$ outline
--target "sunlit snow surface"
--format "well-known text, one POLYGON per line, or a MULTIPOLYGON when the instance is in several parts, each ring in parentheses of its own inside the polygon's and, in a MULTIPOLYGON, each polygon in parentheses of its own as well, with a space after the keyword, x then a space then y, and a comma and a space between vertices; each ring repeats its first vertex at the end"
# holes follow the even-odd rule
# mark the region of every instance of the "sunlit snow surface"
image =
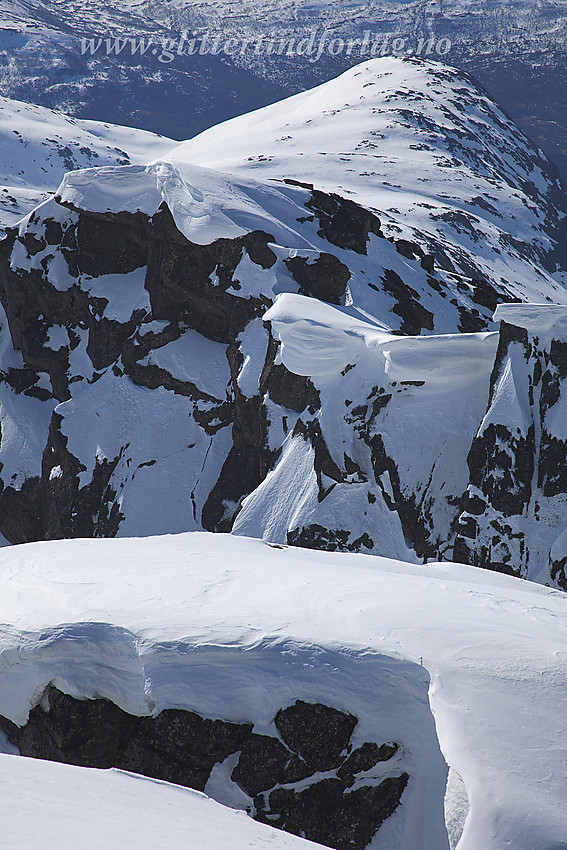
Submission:
MULTIPOLYGON (((528 267, 551 248, 544 231, 554 213, 548 205, 560 202, 556 176, 540 153, 491 99, 456 70, 436 63, 387 57, 362 63, 329 82, 275 104, 220 124, 179 145, 166 159, 174 164, 190 163, 264 181, 291 177, 314 184, 317 189, 335 192, 379 213, 388 232, 440 248, 459 272, 467 275, 471 266, 493 281, 515 285, 521 300, 534 299, 534 286, 550 284, 550 277, 541 270, 526 274, 528 267)), ((565 303, 565 294, 557 285, 555 298, 565 303)))
POLYGON ((176 143, 166 138, 146 131, 94 121, 76 119, 40 106, 0 97, 0 234, 2 226, 11 226, 40 203, 54 193, 65 172, 90 166, 125 165, 145 162, 168 151, 176 143))
MULTIPOLYGON (((376 557, 275 548, 257 540, 196 533, 160 538, 49 542, 3 549, 0 556, 1 603, 0 713, 21 724, 49 682, 77 697, 108 696, 124 709, 142 716, 170 707, 193 709, 209 717, 255 722, 255 731, 269 735, 276 709, 295 700, 318 701, 356 714, 359 740, 400 740, 404 746, 403 759, 411 778, 402 806, 385 824, 370 846, 377 849, 436 850, 458 846, 459 850, 546 850, 563 846, 567 829, 565 761, 565 690, 567 683, 567 598, 561 593, 504 576, 454 564, 411 565, 376 557)), ((2 776, 1 819, 9 847, 26 847, 27 835, 44 836, 59 811, 76 826, 76 811, 85 811, 86 824, 92 823, 92 806, 112 798, 101 834, 120 847, 124 819, 112 825, 111 814, 124 807, 130 819, 139 805, 139 836, 161 822, 163 806, 169 806, 168 846, 244 847, 237 829, 247 829, 243 815, 233 825, 223 813, 231 837, 182 845, 183 816, 208 818, 213 811, 194 794, 114 772, 103 774, 23 762, 8 754, 0 759, 2 776), (25 790, 37 801, 34 823, 18 832, 18 819, 31 805, 19 801, 25 790), (61 799, 67 783, 79 789, 61 799)), ((262 847, 265 833, 250 824, 250 847, 262 847)), ((278 834, 273 847, 299 847, 298 841, 278 834)))
POLYGON ((38 844, 63 850, 98 850, 104 846, 118 850, 137 847, 167 848, 171 850, 218 850, 229 847, 234 850, 314 850, 320 846, 304 839, 280 832, 252 820, 242 812, 236 812, 222 806, 199 792, 116 770, 103 771, 0 755, 0 774, 2 834, 0 838, 0 848, 26 850, 38 844))

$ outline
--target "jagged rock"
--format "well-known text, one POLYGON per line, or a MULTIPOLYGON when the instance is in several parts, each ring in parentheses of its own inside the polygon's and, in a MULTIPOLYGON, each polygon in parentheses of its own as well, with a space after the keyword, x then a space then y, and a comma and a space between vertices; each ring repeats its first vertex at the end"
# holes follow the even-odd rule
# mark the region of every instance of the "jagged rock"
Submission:
POLYGON ((204 719, 192 712, 167 708, 154 718, 142 718, 120 754, 115 766, 203 791, 214 765, 238 750, 249 737, 252 728, 251 724, 234 724, 219 720, 204 719))
POLYGON ((397 252, 408 259, 418 259, 422 260, 425 256, 423 249, 417 244, 405 239, 399 239, 394 242, 397 252))
POLYGON ((263 232, 253 232, 235 239, 221 239, 204 246, 192 244, 179 231, 167 206, 163 204, 152 219, 152 239, 150 245, 145 286, 149 293, 154 318, 182 322, 213 340, 228 343, 256 316, 261 316, 270 302, 266 297, 239 297, 226 290, 239 284, 234 277, 236 269, 246 252, 252 262, 264 269, 269 269, 277 259, 266 243, 273 241, 273 236, 263 232), (219 282, 212 286, 211 277, 216 272, 219 282))
POLYGON ((371 743, 365 743, 360 747, 352 752, 336 773, 340 779, 346 779, 353 776, 358 773, 370 770, 373 767, 380 762, 387 761, 393 757, 398 750, 397 744, 385 744, 381 746, 371 743))
POLYGON ((116 767, 203 790, 213 766, 238 750, 251 731, 250 724, 234 724, 204 719, 192 712, 169 709, 152 718, 133 717, 106 699, 77 700, 51 687, 46 694, 44 705, 33 709, 27 724, 20 730, 8 726, 13 741, 23 755, 97 768, 116 767))
MULTIPOLYGON (((67 258, 81 273, 96 277, 107 274, 126 274, 148 264, 148 217, 139 212, 135 213, 122 212, 115 214, 110 212, 102 214, 81 211, 74 232, 75 238, 73 248, 68 247, 67 258)), ((73 230, 68 228, 68 239, 73 230)))
POLYGON ((44 696, 44 705, 38 705, 31 711, 27 725, 20 729, 10 728, 12 742, 19 748, 21 755, 98 768, 108 768, 115 765, 124 747, 140 722, 140 718, 127 714, 108 700, 102 699, 83 701, 75 699, 54 688, 49 688, 44 696))
POLYGON ((312 768, 308 767, 303 760, 283 746, 277 739, 266 736, 255 735, 244 744, 238 763, 231 775, 231 779, 237 783, 249 796, 255 797, 261 792, 272 788, 276 785, 296 782, 312 775, 312 768))
POLYGON ((367 254, 367 244, 371 234, 382 237, 381 224, 377 216, 373 213, 360 207, 355 203, 336 194, 326 194, 317 190, 312 190, 311 199, 304 205, 314 212, 319 222, 320 228, 319 234, 333 245, 362 254, 367 254))
POLYGON ((470 482, 461 502, 461 510, 457 521, 453 557, 467 563, 527 578, 544 575, 561 586, 565 583, 563 541, 565 522, 563 507, 567 492, 567 477, 564 472, 567 456, 566 442, 559 424, 565 402, 564 385, 567 374, 567 346, 564 340, 563 315, 565 308, 554 306, 527 306, 510 304, 498 308, 497 315, 503 318, 487 413, 472 444, 469 456, 470 482), (522 414, 510 421, 510 403, 522 414))
POLYGON ((411 335, 419 334, 423 328, 430 330, 434 330, 434 318, 432 313, 421 305, 418 292, 406 284, 395 271, 387 268, 382 279, 382 285, 385 291, 391 295, 397 302, 393 308, 393 312, 404 320, 399 330, 403 333, 411 335))
POLYGON ((349 551, 353 552, 372 551, 374 547, 374 541, 365 533, 358 538, 351 540, 352 534, 349 530, 341 529, 328 529, 316 523, 292 529, 287 534, 287 544, 310 549, 329 551, 349 551))
POLYGON ((398 777, 384 780, 378 787, 363 786, 354 791, 345 793, 345 783, 337 779, 325 779, 298 793, 287 789, 279 789, 269 794, 269 809, 262 813, 264 822, 338 850, 358 850, 367 846, 380 826, 397 809, 409 778, 406 773, 398 777))
POLYGON ((302 257, 294 257, 286 260, 286 265, 299 285, 301 291, 332 304, 341 304, 344 298, 348 282, 351 276, 347 267, 332 255, 323 253, 319 255, 313 263, 309 263, 307 259, 302 257))
POLYGON ((283 364, 272 365, 266 379, 265 386, 271 399, 277 404, 287 409, 301 413, 308 407, 311 414, 315 414, 320 407, 321 402, 319 393, 310 379, 306 377, 296 375, 288 370, 283 364))
POLYGON ((278 712, 275 719, 276 726, 283 740, 294 752, 298 753, 312 769, 322 771, 331 770, 340 764, 342 753, 347 747, 357 722, 354 716, 330 708, 319 703, 311 704, 298 700, 296 703, 278 712))

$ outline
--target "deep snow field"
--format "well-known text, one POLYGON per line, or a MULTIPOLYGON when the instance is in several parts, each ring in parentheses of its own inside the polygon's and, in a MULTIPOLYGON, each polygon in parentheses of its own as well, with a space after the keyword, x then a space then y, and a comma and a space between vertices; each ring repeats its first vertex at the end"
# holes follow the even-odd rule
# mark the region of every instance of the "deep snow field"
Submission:
MULTIPOLYGON (((369 845, 373 850, 442 850, 449 847, 461 850, 560 850, 567 834, 565 759, 565 702, 567 643, 565 594, 505 576, 454 564, 413 565, 371 556, 325 553, 271 546, 261 541, 204 533, 151 538, 48 542, 8 548, 1 552, 1 636, 0 713, 21 726, 49 683, 78 698, 107 697, 132 715, 156 714, 166 708, 186 708, 212 718, 254 722, 254 731, 269 735, 276 709, 297 699, 324 703, 357 716, 356 739, 400 741, 399 767, 411 774, 402 804, 369 845)), ((2 847, 29 847, 38 840, 70 848, 79 846, 256 847, 299 848, 302 842, 221 809, 191 791, 114 771, 107 773, 25 760, 9 754, 0 757, 2 847)), ((220 775, 205 790, 231 806, 239 805, 220 775)))

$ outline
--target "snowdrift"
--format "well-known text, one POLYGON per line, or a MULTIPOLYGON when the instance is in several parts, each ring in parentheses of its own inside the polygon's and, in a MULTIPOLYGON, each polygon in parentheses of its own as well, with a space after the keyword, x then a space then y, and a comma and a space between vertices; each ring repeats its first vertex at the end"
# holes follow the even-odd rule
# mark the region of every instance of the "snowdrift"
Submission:
MULTIPOLYGON (((3 550, 0 565, 4 590, 0 604, 1 633, 0 714, 19 725, 25 724, 34 705, 39 712, 48 685, 87 702, 104 697, 130 714, 150 718, 170 709, 193 711, 206 718, 252 724, 254 733, 277 738, 276 712, 300 700, 356 716, 352 746, 368 741, 397 743, 397 756, 360 775, 359 786, 375 785, 387 775, 409 775, 400 805, 373 837, 371 848, 494 850, 510 847, 526 850, 560 846, 567 829, 563 764, 565 665, 565 595, 509 577, 454 564, 418 566, 369 556, 321 553, 269 546, 257 540, 197 533, 139 540, 69 541, 32 544, 3 550)), ((38 764, 33 774, 33 789, 50 777, 86 790, 85 807, 117 790, 110 811, 136 797, 134 812, 155 802, 155 820, 166 804, 172 811, 166 828, 175 846, 181 846, 181 818, 209 817, 206 805, 189 793, 116 774, 87 776, 77 769, 38 764)), ((254 811, 254 802, 230 778, 237 756, 214 768, 204 792, 233 807, 254 811)), ((13 792, 2 796, 2 820, 12 831, 19 822, 13 798, 33 769, 4 754, 0 762, 11 778, 13 792)), ((124 824, 102 826, 119 844, 124 824)), ((323 772, 299 785, 301 789, 330 775, 323 772)), ((296 847, 282 836, 271 839, 279 847, 296 847)), ((37 829, 50 818, 42 803, 37 829)), ((231 829, 229 815, 214 814, 231 829)), ((141 823, 155 829, 147 811, 141 823)), ((233 827, 245 834, 241 820, 233 827)))

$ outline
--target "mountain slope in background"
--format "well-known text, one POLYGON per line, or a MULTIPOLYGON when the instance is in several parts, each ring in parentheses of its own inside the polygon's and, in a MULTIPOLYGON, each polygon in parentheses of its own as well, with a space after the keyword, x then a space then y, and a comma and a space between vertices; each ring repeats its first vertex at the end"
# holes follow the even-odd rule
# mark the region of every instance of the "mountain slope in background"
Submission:
POLYGON ((0 95, 68 113, 74 117, 122 124, 172 136, 178 139, 186 138, 220 121, 285 96, 285 87, 259 77, 252 71, 213 55, 174 56, 173 64, 165 48, 181 35, 130 4, 107 2, 74 3, 72 8, 59 2, 15 3, 10 0, 0 0, 0 95), (99 48, 92 53, 88 45, 92 37, 99 48), (116 49, 114 38, 123 39, 116 49), (107 36, 111 47, 105 49, 107 36))
MULTIPOLYGON (((67 174, 55 198, 43 204, 1 243, 2 356, 1 533, 11 543, 54 537, 134 535, 201 529, 228 531, 319 548, 369 552, 420 561, 442 555, 565 586, 561 517, 567 487, 557 478, 551 490, 541 483, 567 452, 560 421, 561 330, 539 338, 538 365, 518 373, 499 402, 495 382, 505 364, 508 335, 526 336, 515 312, 498 314, 514 330, 496 335, 492 314, 499 302, 567 303, 559 238, 566 217, 558 174, 485 96, 455 73, 434 63, 385 59, 363 64, 332 83, 281 104, 280 130, 272 107, 234 121, 180 146, 154 164, 90 169, 67 174), (531 398, 540 380, 556 388, 527 410, 521 394, 531 398), (539 431, 542 415, 552 449, 523 437, 539 431), (500 480, 515 491, 514 507, 498 503, 500 480), (541 522, 546 543, 532 544, 541 522), (542 485, 548 498, 544 508, 535 494, 542 485)), ((539 307, 538 322, 566 307, 539 307)))
POLYGON ((411 2, 334 3, 288 2, 268 3, 258 0, 242 3, 153 0, 143 3, 74 0, 72 8, 58 0, 29 3, 6 1, 0 3, 0 94, 64 111, 74 116, 130 125, 182 139, 229 118, 326 81, 365 59, 392 54, 439 59, 473 74, 531 138, 567 173, 566 129, 567 21, 563 0, 524 0, 511 4, 505 0, 495 0, 488 5, 480 0, 415 0, 411 2), (344 49, 334 56, 326 49, 317 62, 307 56, 287 55, 286 44, 320 38, 325 31, 328 43, 336 39, 362 41, 369 32, 375 53, 344 49), (179 44, 182 34, 238 39, 230 54, 213 55, 210 50, 184 57, 166 47, 179 44), (270 52, 255 47, 259 38, 275 38, 276 48, 270 52), (99 46, 91 53, 90 38, 99 46), (108 50, 102 40, 110 38, 108 50))
POLYGON ((171 140, 145 131, 90 121, 77 120, 44 108, 0 97, 0 229, 14 224, 54 193, 65 172, 95 165, 117 165, 145 163, 153 156, 163 155, 176 144, 171 140))
POLYGON ((564 269, 565 193, 556 170, 482 91, 452 68, 416 60, 384 59, 354 67, 336 80, 259 111, 222 124, 179 146, 170 156, 171 161, 189 162, 263 180, 290 177, 316 183, 319 190, 334 191, 380 213, 386 231, 418 242, 425 252, 433 253, 440 267, 471 277, 485 278, 518 294, 520 300, 534 299, 530 281, 541 279, 542 267, 552 273, 564 269))

